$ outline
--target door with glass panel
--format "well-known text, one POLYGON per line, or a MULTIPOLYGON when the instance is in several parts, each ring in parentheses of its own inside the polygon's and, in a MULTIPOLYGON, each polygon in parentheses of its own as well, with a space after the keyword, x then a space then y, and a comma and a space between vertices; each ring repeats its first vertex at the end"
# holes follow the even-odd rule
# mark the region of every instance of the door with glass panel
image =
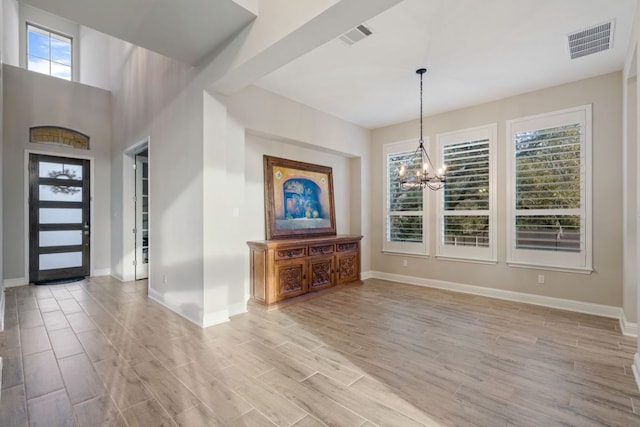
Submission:
POLYGON ((136 247, 135 270, 135 280, 148 278, 149 256, 149 187, 148 158, 145 156, 146 150, 141 154, 135 156, 136 164, 135 173, 136 177, 135 200, 136 210, 135 233, 136 247))
POLYGON ((90 185, 89 160, 34 154, 30 154, 29 161, 30 184, 29 199, 29 247, 30 282, 35 283, 89 276, 90 272, 90 185))

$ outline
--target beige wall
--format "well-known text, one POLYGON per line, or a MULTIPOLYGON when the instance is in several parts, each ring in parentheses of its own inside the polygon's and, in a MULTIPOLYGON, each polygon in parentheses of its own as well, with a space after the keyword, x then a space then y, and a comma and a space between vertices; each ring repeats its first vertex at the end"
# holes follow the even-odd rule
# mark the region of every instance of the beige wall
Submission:
POLYGON ((110 238, 111 234, 110 203, 111 95, 106 91, 28 71, 4 64, 4 80, 3 175, 4 233, 3 246, 11 249, 4 252, 4 279, 25 279, 25 220, 26 197, 25 192, 25 150, 33 150, 71 157, 93 157, 94 179, 92 183, 94 198, 92 204, 94 218, 92 228, 94 242, 92 271, 101 274, 110 274, 110 238), (57 146, 29 143, 29 127, 44 124, 67 127, 90 135, 90 150, 80 150, 57 146))
MULTIPOLYGON (((485 265, 435 259, 435 208, 429 209, 429 258, 412 258, 382 254, 383 229, 382 218, 382 147, 384 143, 418 138, 419 126, 418 120, 373 130, 371 159, 372 187, 371 269, 375 271, 540 295, 621 307, 622 301, 622 82, 621 73, 617 72, 590 79, 567 84, 426 118, 424 124, 425 133, 433 142, 437 133, 457 130, 492 123, 498 123, 498 264, 485 265), (508 267, 506 263, 506 183, 505 174, 508 146, 505 134, 505 120, 552 111, 586 104, 593 104, 593 157, 594 161, 593 184, 594 191, 593 222, 593 261, 594 271, 591 275, 508 267), (537 274, 545 274, 545 285, 537 284, 537 274), (403 258, 408 260, 408 267, 402 267, 403 258)), ((428 204, 435 207, 435 194, 430 192, 428 204)))

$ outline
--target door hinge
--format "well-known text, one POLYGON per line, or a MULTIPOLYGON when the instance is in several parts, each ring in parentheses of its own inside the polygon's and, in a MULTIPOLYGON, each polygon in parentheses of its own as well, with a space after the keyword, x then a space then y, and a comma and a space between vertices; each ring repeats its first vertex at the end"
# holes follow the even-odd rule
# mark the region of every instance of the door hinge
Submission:
POLYGON ((132 167, 135 171, 137 169, 137 165, 138 164, 134 163, 133 162, 132 167))
POLYGON ((135 267, 136 264, 136 259, 134 259, 132 263, 135 267))
POLYGON ((133 228, 132 231, 133 234, 136 234, 137 230, 136 228, 133 228))

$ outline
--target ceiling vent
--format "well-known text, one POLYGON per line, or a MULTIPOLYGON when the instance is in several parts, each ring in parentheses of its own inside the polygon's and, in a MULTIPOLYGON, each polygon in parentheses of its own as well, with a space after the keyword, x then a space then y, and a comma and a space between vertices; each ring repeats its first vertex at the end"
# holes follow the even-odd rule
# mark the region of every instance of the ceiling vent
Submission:
POLYGON ((567 35, 571 60, 612 48, 614 27, 614 20, 608 22, 567 35))
POLYGON ((352 45, 358 42, 371 35, 372 35, 371 29, 363 24, 361 24, 355 28, 345 33, 338 38, 348 45, 352 45))

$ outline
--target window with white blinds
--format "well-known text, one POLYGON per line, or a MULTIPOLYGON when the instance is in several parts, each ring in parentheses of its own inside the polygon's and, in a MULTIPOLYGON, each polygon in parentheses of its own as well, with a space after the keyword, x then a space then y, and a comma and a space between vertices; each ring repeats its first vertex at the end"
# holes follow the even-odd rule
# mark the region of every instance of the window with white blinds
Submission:
POLYGON ((507 125, 512 148, 511 155, 509 214, 510 223, 508 253, 508 263, 591 272, 591 106, 583 106, 557 112, 509 121, 507 125))
POLYGON ((438 257, 491 262, 496 262, 495 187, 494 183, 495 175, 494 147, 497 129, 496 124, 441 134, 437 135, 441 162, 447 165, 447 180, 444 189, 440 190, 438 208, 438 224, 439 238, 436 246, 438 257))
POLYGON ((383 246, 383 250, 389 252, 406 253, 422 255, 426 255, 426 227, 424 207, 424 190, 418 188, 405 190, 401 189, 397 177, 398 172, 401 166, 411 161, 417 145, 415 141, 387 144, 383 147, 383 167, 385 171, 384 194, 384 224, 385 228, 383 246))

